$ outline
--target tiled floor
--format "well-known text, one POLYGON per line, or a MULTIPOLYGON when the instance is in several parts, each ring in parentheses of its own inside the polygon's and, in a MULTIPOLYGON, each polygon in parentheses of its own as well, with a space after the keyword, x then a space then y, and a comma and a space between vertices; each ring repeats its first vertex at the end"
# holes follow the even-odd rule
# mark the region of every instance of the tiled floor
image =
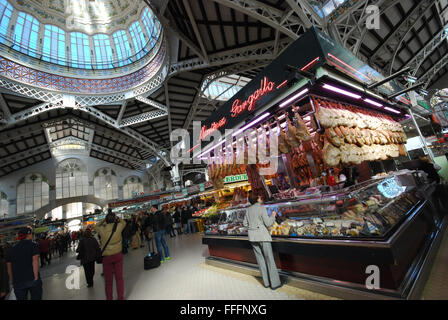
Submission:
MULTIPOLYGON (((275 291, 263 287, 256 277, 204 264, 204 259, 208 254, 207 246, 201 245, 201 235, 197 233, 192 235, 183 235, 167 239, 172 260, 164 263, 157 269, 143 270, 143 257, 148 252, 147 248, 137 249, 124 256, 124 266, 125 298, 129 300, 200 300, 211 299, 234 300, 244 299, 251 300, 258 299, 265 300, 301 300, 334 299, 334 298, 286 285, 275 291)), ((100 300, 105 299, 104 284, 101 265, 96 265, 95 284, 94 288, 87 288, 82 267, 78 268, 80 277, 80 289, 67 289, 66 282, 70 282, 69 274, 65 274, 66 266, 73 265, 79 267, 79 263, 75 258, 75 253, 71 251, 65 257, 53 259, 52 264, 41 269, 44 286, 44 299, 53 300, 100 300)), ((448 232, 446 232, 429 278, 424 290, 422 299, 448 299, 448 278, 445 273, 448 265, 448 232)))
MULTIPOLYGON (((206 265, 203 260, 208 254, 207 246, 201 245, 201 235, 197 233, 192 235, 183 235, 167 239, 172 260, 164 263, 157 269, 143 270, 143 258, 148 248, 137 249, 124 256, 124 268, 125 298, 129 300, 139 299, 166 300, 203 300, 208 299, 237 300, 242 299, 246 300, 263 299, 270 300, 279 299, 283 300, 292 299, 333 299, 326 296, 288 286, 286 285, 275 291, 263 287, 255 277, 206 265)), ((66 257, 53 259, 52 264, 41 269, 44 287, 44 299, 81 300, 87 299, 92 300, 105 299, 104 282, 101 272, 102 266, 96 265, 95 283, 94 288, 86 288, 83 269, 80 268, 80 289, 67 289, 66 282, 73 283, 65 271, 68 265, 80 265, 75 258, 75 254, 72 250, 66 257)))

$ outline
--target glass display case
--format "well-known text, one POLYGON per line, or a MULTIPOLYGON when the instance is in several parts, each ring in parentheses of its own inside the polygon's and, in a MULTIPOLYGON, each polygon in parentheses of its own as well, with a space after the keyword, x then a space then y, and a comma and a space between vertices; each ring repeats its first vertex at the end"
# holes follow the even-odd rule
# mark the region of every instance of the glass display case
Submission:
MULTIPOLYGON (((411 210, 423 198, 419 194, 417 186, 411 172, 379 177, 346 189, 326 193, 307 195, 293 201, 265 204, 268 213, 277 212, 276 220, 270 230, 271 236, 283 238, 325 238, 350 239, 357 238, 361 239, 386 238, 397 228, 411 210)), ((206 226, 205 235, 247 235, 247 229, 242 225, 247 208, 240 208, 234 209, 230 208, 218 211, 218 215, 214 222, 206 226)))

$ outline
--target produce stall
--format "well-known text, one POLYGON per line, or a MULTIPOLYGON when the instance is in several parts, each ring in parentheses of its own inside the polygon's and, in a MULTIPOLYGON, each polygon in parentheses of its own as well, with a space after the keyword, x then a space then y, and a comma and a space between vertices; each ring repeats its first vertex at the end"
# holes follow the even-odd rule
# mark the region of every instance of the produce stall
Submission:
MULTIPOLYGON (((218 130, 233 129, 237 131, 206 146, 194 155, 208 163, 209 175, 216 189, 223 189, 223 177, 247 173, 251 190, 263 198, 268 212, 279 212, 276 223, 271 229, 274 253, 277 265, 284 273, 318 288, 337 288, 344 292, 399 298, 416 296, 445 225, 445 219, 432 207, 430 183, 420 171, 403 170, 398 172, 389 162, 407 156, 405 145, 407 139, 400 122, 411 117, 400 96, 393 96, 401 89, 392 81, 383 83, 374 90, 366 87, 384 78, 318 30, 311 28, 244 88, 220 108, 204 126, 218 130), (367 266, 378 266, 381 276, 380 289, 366 290, 367 266), (369 163, 383 169, 379 174, 370 169, 369 163), (268 168, 275 164, 274 170, 262 170, 268 168)), ((247 203, 217 211, 217 215, 206 226, 203 243, 208 245, 210 254, 208 262, 242 265, 255 268, 256 263, 243 222, 247 203)))

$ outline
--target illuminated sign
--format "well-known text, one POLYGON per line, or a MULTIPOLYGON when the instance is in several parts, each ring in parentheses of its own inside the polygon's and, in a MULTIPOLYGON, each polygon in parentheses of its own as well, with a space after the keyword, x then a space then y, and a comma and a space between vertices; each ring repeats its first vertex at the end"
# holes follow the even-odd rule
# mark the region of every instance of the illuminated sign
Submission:
POLYGON ((231 116, 236 117, 246 110, 251 111, 255 110, 255 105, 258 100, 263 96, 273 91, 275 87, 275 82, 269 81, 267 77, 264 77, 261 81, 260 88, 253 93, 243 102, 238 99, 234 100, 231 110, 231 116))
POLYGON ((227 123, 227 120, 224 116, 220 121, 217 122, 213 122, 208 130, 206 125, 202 126, 200 134, 199 140, 203 140, 204 138, 208 136, 215 131, 222 127, 227 123))
POLYGON ((232 183, 237 182, 244 181, 248 180, 247 174, 243 174, 239 175, 231 176, 226 176, 223 180, 224 183, 232 183))

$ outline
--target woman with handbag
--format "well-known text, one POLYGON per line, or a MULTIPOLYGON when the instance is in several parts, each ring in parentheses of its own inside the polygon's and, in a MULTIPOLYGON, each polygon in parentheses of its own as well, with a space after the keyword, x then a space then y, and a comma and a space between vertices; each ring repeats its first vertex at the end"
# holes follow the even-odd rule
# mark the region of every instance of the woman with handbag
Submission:
POLYGON ((101 253, 101 250, 99 246, 98 242, 92 235, 91 231, 88 227, 85 231, 83 236, 78 245, 76 252, 78 252, 77 259, 81 261, 81 265, 83 266, 85 274, 87 285, 88 289, 89 288, 93 287, 93 279, 95 272, 95 263, 101 253))
POLYGON ((95 229, 98 233, 101 240, 103 269, 105 280, 105 288, 107 300, 113 300, 113 279, 115 274, 115 278, 117 290, 118 300, 124 300, 124 290, 123 271, 122 273, 123 266, 122 243, 122 232, 126 225, 124 221, 115 216, 115 214, 109 211, 104 220, 98 223, 95 229))

